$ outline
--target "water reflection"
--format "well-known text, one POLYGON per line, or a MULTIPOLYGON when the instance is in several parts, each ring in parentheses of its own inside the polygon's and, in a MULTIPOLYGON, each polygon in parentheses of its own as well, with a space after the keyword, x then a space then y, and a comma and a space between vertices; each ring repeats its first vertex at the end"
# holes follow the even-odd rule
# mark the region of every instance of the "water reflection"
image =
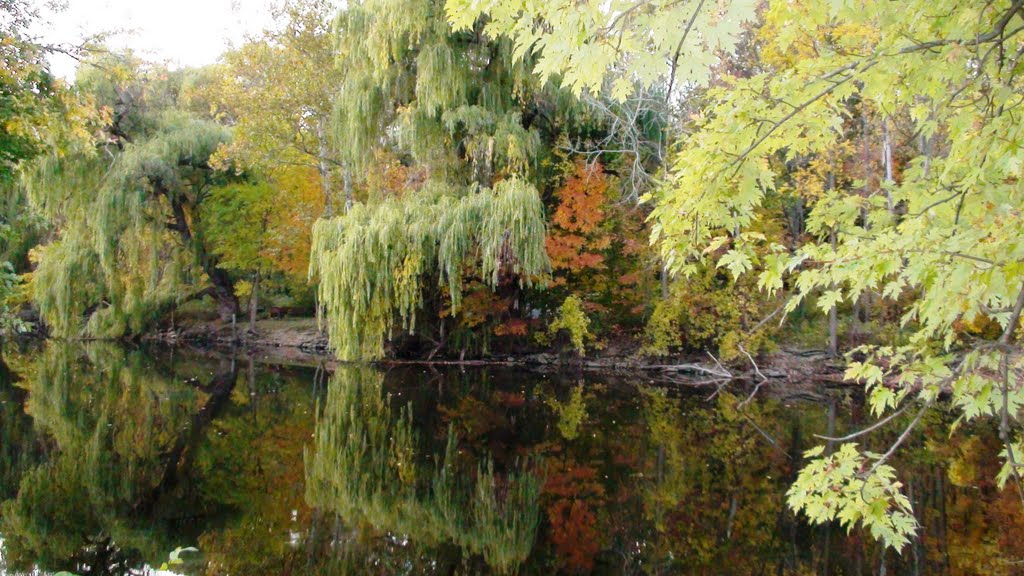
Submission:
MULTIPOLYGON (((8 352, 0 377, 0 531, 4 572, 69 571, 81 574, 142 574, 180 546, 198 546, 202 556, 175 569, 187 574, 766 574, 1014 574, 1024 558, 1024 519, 1017 494, 993 487, 999 442, 994 430, 979 426, 948 435, 948 417, 937 412, 910 442, 898 465, 922 527, 921 537, 901 555, 885 553, 863 533, 808 527, 785 508, 784 495, 814 434, 840 434, 861 420, 857 398, 811 386, 794 396, 780 393, 743 406, 729 391, 680 395, 598 376, 549 377, 508 370, 443 371, 345 367, 326 378, 321 370, 268 365, 246 358, 51 343, 41 350, 8 352)), ((900 428, 897 424, 871 441, 881 446, 900 428)))
MULTIPOLYGON (((433 449, 435 438, 423 437, 414 426, 411 402, 393 410, 394 398, 384 392, 384 375, 374 369, 341 367, 335 374, 328 391, 323 414, 317 423, 313 454, 307 457, 307 504, 339 516, 350 526, 366 526, 402 542, 415 541, 419 547, 451 544, 470 558, 479 555, 487 566, 500 573, 514 573, 532 551, 539 522, 539 497, 542 480, 524 466, 496 470, 492 457, 474 458, 461 448, 454 423, 449 426, 443 449, 433 449)), ((430 559, 433 567, 439 559, 430 559)))

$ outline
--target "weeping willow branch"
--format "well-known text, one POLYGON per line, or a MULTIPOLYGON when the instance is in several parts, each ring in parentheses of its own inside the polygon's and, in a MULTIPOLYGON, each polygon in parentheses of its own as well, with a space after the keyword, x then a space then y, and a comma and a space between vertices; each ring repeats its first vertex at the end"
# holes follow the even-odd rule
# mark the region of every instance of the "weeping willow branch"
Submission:
POLYGON ((317 221, 313 231, 310 277, 319 276, 320 319, 326 320, 331 347, 341 359, 373 359, 382 356, 384 342, 396 324, 409 331, 415 330, 416 313, 422 306, 425 280, 436 273, 440 286, 447 289, 453 310, 460 308, 464 271, 469 268, 493 288, 505 273, 517 276, 521 284, 532 284, 535 277, 549 272, 550 266, 545 247, 545 228, 542 202, 534 187, 519 179, 502 180, 494 189, 472 189, 463 196, 448 195, 436 183, 423 192, 370 205, 358 204, 343 216, 317 221))
POLYGON ((52 218, 63 223, 59 239, 39 251, 39 262, 32 281, 33 298, 52 333, 64 337, 115 337, 141 332, 161 311, 178 301, 183 287, 204 273, 226 309, 238 307, 229 280, 209 255, 198 226, 197 208, 202 199, 202 191, 221 176, 209 167, 209 156, 230 137, 223 127, 184 115, 169 113, 159 118, 155 132, 146 139, 130 143, 107 165, 97 151, 43 161, 24 182, 32 199, 52 218))

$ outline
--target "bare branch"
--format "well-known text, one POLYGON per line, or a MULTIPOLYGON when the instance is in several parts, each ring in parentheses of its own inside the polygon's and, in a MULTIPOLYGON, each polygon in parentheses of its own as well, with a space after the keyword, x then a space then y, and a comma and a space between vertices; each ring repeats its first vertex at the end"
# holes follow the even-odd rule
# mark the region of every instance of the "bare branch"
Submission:
POLYGON ((738 410, 742 411, 749 402, 752 401, 760 389, 762 385, 768 382, 768 378, 762 373, 751 355, 745 349, 742 345, 737 346, 743 354, 746 355, 752 366, 757 376, 761 378, 761 380, 754 388, 748 397, 736 406, 738 410))
POLYGON ((883 419, 868 427, 841 437, 831 437, 822 435, 814 434, 815 437, 824 440, 834 442, 843 442, 851 440, 880 428, 897 417, 905 412, 912 404, 906 404, 900 409, 883 419))
POLYGON ((879 457, 871 468, 866 473, 862 474, 862 478, 866 479, 875 473, 879 467, 887 461, 895 452, 900 445, 908 438, 910 434, 917 425, 924 414, 931 406, 934 402, 934 397, 925 402, 914 418, 897 439, 883 455, 879 457))

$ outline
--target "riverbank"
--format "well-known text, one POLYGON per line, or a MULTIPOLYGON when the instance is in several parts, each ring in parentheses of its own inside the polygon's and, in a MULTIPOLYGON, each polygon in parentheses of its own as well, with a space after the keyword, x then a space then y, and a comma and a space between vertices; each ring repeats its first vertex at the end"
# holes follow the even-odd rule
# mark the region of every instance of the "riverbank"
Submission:
MULTIPOLYGON (((382 365, 462 366, 516 366, 543 371, 569 369, 630 374, 654 381, 706 385, 727 381, 817 383, 844 385, 842 360, 830 358, 824 350, 783 349, 741 362, 725 365, 709 354, 694 354, 661 358, 647 357, 637 354, 638 346, 628 340, 614 343, 585 357, 556 351, 537 351, 515 354, 493 354, 483 358, 448 358, 418 359, 386 358, 375 363, 382 365)), ((152 344, 168 344, 217 353, 238 351, 263 363, 315 366, 331 371, 341 363, 330 352, 326 334, 321 332, 315 318, 260 319, 252 331, 247 324, 233 326, 216 322, 194 322, 144 336, 142 341, 152 344)))

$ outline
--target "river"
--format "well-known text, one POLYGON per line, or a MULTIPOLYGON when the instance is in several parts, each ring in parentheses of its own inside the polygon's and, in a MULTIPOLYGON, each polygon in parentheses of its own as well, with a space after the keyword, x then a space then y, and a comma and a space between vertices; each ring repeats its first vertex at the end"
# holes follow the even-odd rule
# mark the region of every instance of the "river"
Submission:
MULTIPOLYGON (((801 452, 820 443, 814 434, 837 435, 871 422, 857 393, 809 384, 796 390, 763 389, 754 402, 738 407, 748 391, 736 388, 662 389, 642 379, 586 373, 536 373, 525 369, 344 366, 333 371, 231 355, 52 342, 4 352, 8 368, 0 373, 0 571, 7 573, 276 575, 281 574, 1014 574, 1024 556, 1024 518, 1016 492, 994 487, 1000 440, 990 422, 948 430, 954 416, 936 409, 894 460, 921 527, 917 539, 899 553, 885 550, 860 530, 809 526, 785 506, 785 495, 801 464, 801 452)), ((902 430, 897 422, 869 438, 867 447, 881 448, 902 430)))

